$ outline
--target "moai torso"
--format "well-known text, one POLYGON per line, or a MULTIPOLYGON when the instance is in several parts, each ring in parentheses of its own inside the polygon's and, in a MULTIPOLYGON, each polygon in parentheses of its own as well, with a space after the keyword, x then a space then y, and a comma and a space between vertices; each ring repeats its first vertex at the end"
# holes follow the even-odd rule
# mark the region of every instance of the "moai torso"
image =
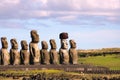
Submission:
POLYGON ((20 63, 20 55, 18 49, 18 44, 16 40, 17 39, 11 39, 11 42, 10 40, 12 47, 10 50, 10 63, 13 65, 19 65, 20 63))
POLYGON ((68 44, 66 39, 68 38, 68 34, 66 33, 61 33, 60 35, 61 43, 61 47, 59 51, 60 59, 60 63, 63 64, 69 64, 69 57, 68 48, 68 44))
POLYGON ((51 39, 50 42, 51 47, 50 52, 50 63, 53 64, 58 64, 58 54, 56 50, 57 46, 56 47, 56 43, 54 39, 51 39))
POLYGON ((64 49, 60 49, 59 53, 60 55, 60 63, 63 64, 69 64, 69 58, 68 51, 64 49))
POLYGON ((1 40, 2 47, 0 51, 0 55, 1 59, 0 57, 1 60, 0 61, 2 65, 9 65, 10 63, 10 57, 9 53, 7 49, 8 47, 7 38, 6 37, 2 37, 1 40))
POLYGON ((30 55, 28 51, 28 45, 26 41, 24 39, 22 42, 21 40, 21 45, 22 49, 20 51, 21 64, 28 65, 29 65, 29 61, 30 57, 29 58, 30 55))
POLYGON ((70 40, 69 43, 70 41, 71 48, 69 50, 70 63, 73 64, 78 64, 78 54, 76 48, 76 44, 74 40, 70 40))
POLYGON ((49 53, 47 50, 48 49, 48 45, 46 41, 42 41, 41 43, 42 47, 41 52, 41 63, 44 64, 50 64, 50 60, 49 53))
POLYGON ((39 38, 39 34, 38 36, 37 31, 33 30, 31 32, 31 36, 32 40, 29 45, 30 53, 30 64, 40 64, 40 50, 38 46, 39 38))

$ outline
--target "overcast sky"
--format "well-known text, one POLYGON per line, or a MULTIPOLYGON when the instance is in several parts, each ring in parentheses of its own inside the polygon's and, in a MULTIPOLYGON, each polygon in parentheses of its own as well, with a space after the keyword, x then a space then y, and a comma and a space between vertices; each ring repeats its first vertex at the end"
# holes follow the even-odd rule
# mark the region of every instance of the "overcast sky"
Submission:
MULTIPOLYGON (((44 40, 48 42, 49 45, 49 39, 55 39, 57 43, 58 49, 60 48, 60 44, 59 35, 62 32, 68 32, 69 36, 68 40, 73 39, 76 41, 78 50, 79 49, 94 49, 103 48, 120 47, 120 0, 0 0, 0 37, 7 37, 7 39, 9 43, 9 49, 10 47, 10 39, 15 38, 16 38, 19 44, 19 50, 20 48, 20 41, 23 40, 27 40, 28 44, 31 40, 30 36, 30 32, 32 29, 37 30, 40 37, 39 47, 41 48, 41 41, 44 40)), ((0 46, 1 48, 1 43, 0 46)))

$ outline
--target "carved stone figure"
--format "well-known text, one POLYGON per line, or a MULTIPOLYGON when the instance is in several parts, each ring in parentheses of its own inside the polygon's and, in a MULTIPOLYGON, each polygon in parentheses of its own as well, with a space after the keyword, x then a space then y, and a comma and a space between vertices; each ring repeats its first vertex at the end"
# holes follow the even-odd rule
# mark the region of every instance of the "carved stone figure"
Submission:
POLYGON ((20 52, 21 64, 28 65, 29 63, 29 55, 30 55, 28 51, 28 45, 26 40, 22 40, 21 43, 22 50, 21 48, 20 52))
POLYGON ((12 46, 10 50, 10 63, 13 65, 19 65, 20 63, 20 55, 18 49, 18 44, 16 40, 17 39, 11 39, 10 42, 11 42, 11 46, 12 46))
POLYGON ((44 64, 50 64, 50 58, 48 50, 47 52, 48 46, 48 45, 46 41, 42 41, 41 43, 42 47, 41 52, 41 63, 44 64))
POLYGON ((32 30, 31 32, 31 36, 32 40, 29 45, 30 53, 30 64, 35 64, 36 65, 40 64, 40 50, 38 46, 39 39, 39 35, 38 35, 36 30, 32 30))
POLYGON ((69 55, 70 59, 69 59, 71 64, 78 64, 78 54, 76 48, 76 42, 74 40, 70 40, 69 42, 71 47, 70 47, 69 51, 69 55))
POLYGON ((51 47, 50 52, 50 63, 53 64, 58 64, 58 54, 56 50, 57 46, 56 47, 56 43, 54 39, 51 39, 50 42, 51 47))
POLYGON ((60 59, 60 63, 63 64, 69 64, 69 57, 68 48, 68 44, 66 39, 68 38, 68 33, 61 33, 59 37, 61 40, 61 47, 59 51, 60 59))
POLYGON ((7 49, 8 49, 8 45, 7 38, 5 37, 1 37, 1 41, 2 47, 0 51, 0 61, 2 65, 9 65, 10 63, 10 57, 9 53, 7 49))

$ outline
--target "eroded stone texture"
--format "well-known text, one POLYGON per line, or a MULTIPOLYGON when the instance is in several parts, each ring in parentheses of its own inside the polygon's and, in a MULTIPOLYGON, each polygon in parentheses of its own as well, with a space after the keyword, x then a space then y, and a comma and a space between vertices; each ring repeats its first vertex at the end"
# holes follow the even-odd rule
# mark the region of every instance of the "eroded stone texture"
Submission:
POLYGON ((22 40, 21 43, 22 50, 21 48, 20 52, 21 64, 28 65, 29 63, 29 57, 30 55, 28 51, 28 45, 26 40, 22 40))
POLYGON ((10 63, 10 57, 9 53, 7 49, 8 49, 8 45, 7 38, 5 37, 1 37, 1 41, 2 47, 0 51, 0 63, 3 65, 9 65, 10 63))
POLYGON ((57 46, 56 47, 56 43, 54 39, 51 39, 50 42, 51 47, 50 52, 50 63, 53 64, 58 64, 58 54, 56 50, 57 46))
POLYGON ((13 65, 19 65, 20 63, 20 54, 18 50, 18 44, 16 40, 17 39, 11 39, 10 42, 11 42, 11 46, 12 46, 10 50, 10 63, 13 65))
POLYGON ((42 41, 41 43, 42 47, 41 52, 41 63, 44 64, 50 64, 50 58, 49 53, 47 49, 48 49, 48 45, 46 41, 42 41))
POLYGON ((40 64, 40 50, 38 46, 39 38, 39 36, 36 30, 33 30, 30 32, 32 41, 31 41, 29 45, 30 55, 30 64, 40 64))
POLYGON ((60 63, 63 64, 69 64, 69 59, 68 46, 67 40, 68 36, 68 33, 61 33, 59 37, 61 40, 61 47, 59 51, 60 59, 60 63))
POLYGON ((76 42, 74 40, 70 40, 69 42, 71 47, 70 47, 69 51, 69 55, 70 59, 69 59, 71 64, 78 64, 78 54, 76 48, 76 42))

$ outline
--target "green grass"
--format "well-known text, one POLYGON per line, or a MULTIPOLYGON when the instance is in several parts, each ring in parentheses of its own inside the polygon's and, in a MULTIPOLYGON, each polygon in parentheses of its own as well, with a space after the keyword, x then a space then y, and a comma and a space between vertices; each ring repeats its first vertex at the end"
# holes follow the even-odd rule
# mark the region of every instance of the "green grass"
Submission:
POLYGON ((95 56, 89 57, 82 58, 84 57, 79 58, 79 63, 90 64, 92 64, 96 66, 102 66, 110 68, 112 70, 120 70, 120 55, 106 55, 105 57, 103 56, 97 56, 93 57, 95 56))
POLYGON ((24 75, 32 75, 44 73, 51 74, 57 74, 64 73, 64 71, 60 70, 26 70, 28 71, 24 70, 25 71, 21 70, 22 71, 18 70, 16 71, 14 70, 9 70, 5 71, 0 71, 0 74, 5 74, 10 75, 11 74, 15 76, 24 75))
MULTIPOLYGON (((17 79, 17 80, 22 80, 22 78, 24 75, 25 77, 29 77, 30 75, 37 75, 37 74, 41 74, 42 76, 45 76, 45 77, 51 77, 54 76, 54 77, 67 77, 72 75, 79 75, 79 73, 74 73, 74 72, 66 72, 62 70, 54 70, 54 69, 50 69, 49 71, 48 69, 44 69, 44 70, 27 70, 27 71, 26 70, 23 71, 23 70, 17 70, 16 72, 15 70, 6 70, 6 71, 0 71, 0 74, 2 74, 3 75, 4 74, 4 76, 0 76, 0 80, 13 80, 12 76, 19 76, 19 79, 17 79), (6 75, 10 75, 11 77, 6 77, 6 75)), ((15 80, 16 80, 16 79, 15 80)))

